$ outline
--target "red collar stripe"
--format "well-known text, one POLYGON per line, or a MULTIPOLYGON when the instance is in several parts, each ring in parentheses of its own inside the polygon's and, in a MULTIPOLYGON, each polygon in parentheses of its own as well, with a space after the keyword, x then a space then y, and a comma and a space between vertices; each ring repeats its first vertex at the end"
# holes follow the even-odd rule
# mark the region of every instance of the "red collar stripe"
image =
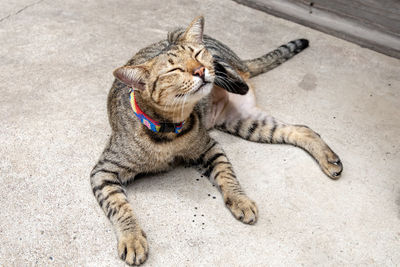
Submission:
POLYGON ((180 123, 161 123, 154 120, 148 116, 141 110, 136 101, 135 96, 135 91, 131 89, 130 96, 130 100, 131 106, 133 111, 137 117, 141 122, 143 124, 149 129, 154 132, 171 132, 180 133, 182 130, 184 123, 184 121, 180 123))

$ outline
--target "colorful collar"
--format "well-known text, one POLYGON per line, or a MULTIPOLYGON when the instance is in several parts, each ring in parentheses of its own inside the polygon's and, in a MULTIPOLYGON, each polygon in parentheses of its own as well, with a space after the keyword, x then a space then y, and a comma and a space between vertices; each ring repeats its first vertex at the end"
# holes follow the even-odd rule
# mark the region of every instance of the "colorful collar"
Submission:
POLYGON ((141 122, 143 124, 149 129, 154 132, 173 132, 177 133, 177 134, 181 132, 184 124, 184 121, 180 123, 165 123, 157 122, 145 114, 139 107, 136 102, 134 90, 131 90, 130 95, 130 100, 131 106, 133 111, 137 117, 141 122))

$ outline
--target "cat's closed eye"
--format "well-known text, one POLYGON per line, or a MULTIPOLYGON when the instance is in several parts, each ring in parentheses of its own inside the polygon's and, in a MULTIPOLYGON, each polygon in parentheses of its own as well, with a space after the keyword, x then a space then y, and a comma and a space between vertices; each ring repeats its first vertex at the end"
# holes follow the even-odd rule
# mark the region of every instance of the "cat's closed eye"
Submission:
POLYGON ((181 68, 174 68, 166 72, 168 73, 172 72, 177 71, 177 70, 181 72, 186 72, 181 68))

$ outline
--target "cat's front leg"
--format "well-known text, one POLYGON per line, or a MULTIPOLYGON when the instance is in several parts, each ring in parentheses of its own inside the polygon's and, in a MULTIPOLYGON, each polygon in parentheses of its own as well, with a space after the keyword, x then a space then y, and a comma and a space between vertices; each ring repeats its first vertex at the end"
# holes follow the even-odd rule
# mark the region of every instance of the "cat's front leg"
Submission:
POLYGON ((258 215, 258 210, 256 204, 245 194, 240 185, 233 170, 232 165, 229 161, 225 153, 219 144, 215 140, 211 139, 207 146, 206 150, 199 157, 196 162, 205 176, 209 177, 210 181, 217 185, 221 192, 225 203, 236 219, 248 224, 253 224, 256 222, 258 215))
MULTIPOLYGON (((91 184, 93 193, 104 212, 114 226, 118 241, 118 253, 121 259, 130 265, 138 265, 142 263, 146 260, 148 252, 148 246, 146 236, 138 223, 131 206, 128 200, 123 186, 120 179, 121 174, 124 174, 130 170, 124 169, 122 165, 111 161, 105 157, 98 162, 91 173, 91 184)), ((130 175, 134 175, 131 171, 130 175)))

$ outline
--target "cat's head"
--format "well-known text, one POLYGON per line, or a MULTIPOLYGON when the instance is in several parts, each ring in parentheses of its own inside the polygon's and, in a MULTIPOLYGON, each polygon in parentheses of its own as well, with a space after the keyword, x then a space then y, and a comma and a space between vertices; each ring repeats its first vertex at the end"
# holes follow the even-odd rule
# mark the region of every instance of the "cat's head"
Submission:
POLYGON ((205 96, 211 92, 215 78, 215 74, 212 55, 208 52, 203 43, 203 37, 204 17, 197 17, 189 26, 176 43, 170 46, 168 50, 145 63, 135 66, 126 66, 118 68, 114 72, 114 76, 122 82, 135 89, 141 91, 142 96, 149 100, 161 110, 172 108, 175 106, 184 104, 193 105, 205 96))

